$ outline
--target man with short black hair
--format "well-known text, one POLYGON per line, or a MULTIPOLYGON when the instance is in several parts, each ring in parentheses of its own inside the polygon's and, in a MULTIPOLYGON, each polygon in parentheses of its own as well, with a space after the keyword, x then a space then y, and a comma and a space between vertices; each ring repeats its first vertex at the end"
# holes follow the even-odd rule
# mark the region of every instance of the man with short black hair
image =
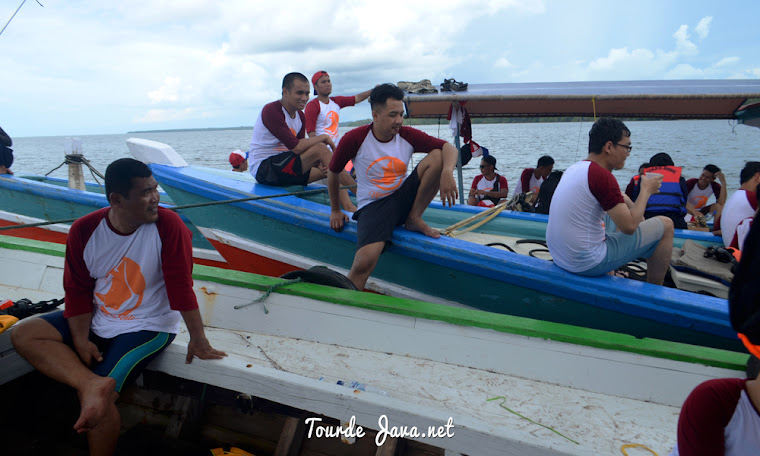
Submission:
MULTIPOLYGON (((329 135, 324 134, 308 138, 305 137, 305 118, 303 110, 309 98, 309 81, 302 73, 289 73, 283 78, 281 99, 265 105, 258 117, 255 124, 249 153, 251 173, 259 183, 276 186, 304 185, 326 177, 326 165, 331 161, 335 144, 329 135)), ((345 211, 354 212, 356 208, 350 198, 347 190, 343 189, 340 195, 340 202, 345 211)), ((340 174, 340 184, 351 187, 356 184, 353 178, 347 172, 340 174)))
POLYGON ((552 172, 555 161, 550 155, 545 155, 540 157, 535 168, 527 168, 523 170, 519 181, 515 188, 513 196, 517 196, 521 193, 525 193, 532 192, 533 194, 531 201, 535 201, 540 190, 541 185, 551 172, 552 172))
POLYGON ((482 157, 480 165, 481 174, 474 178, 472 184, 468 197, 468 205, 476 206, 492 207, 508 196, 508 184, 507 180, 496 172, 496 158, 490 155, 482 157))
POLYGON ((419 232, 435 239, 441 235, 422 220, 422 214, 439 190, 443 204, 454 205, 458 194, 453 174, 459 151, 449 143, 413 128, 403 126, 404 92, 393 84, 381 84, 371 91, 370 99, 373 121, 370 125, 353 129, 344 135, 328 169, 328 185, 331 207, 330 226, 337 232, 341 231, 348 218, 340 209, 338 202, 339 175, 348 161, 352 159, 358 174, 357 198, 359 209, 352 217, 357 221, 357 250, 348 278, 361 290, 374 269, 385 246, 390 241, 395 227, 404 224, 406 229, 419 232), (420 161, 410 175, 406 175, 408 164, 413 153, 427 153, 426 157, 420 161))
POLYGON ((727 200, 720 219, 715 222, 720 229, 725 247, 733 247, 741 250, 753 219, 758 211, 757 191, 760 184, 760 162, 751 161, 746 163, 740 174, 740 188, 727 200))
POLYGON ((82 409, 73 429, 87 434, 91 455, 109 455, 114 453, 119 434, 121 419, 115 403, 123 389, 164 349, 170 344, 180 329, 180 319, 184 320, 190 336, 186 360, 189 364, 194 357, 205 359, 221 359, 226 353, 213 349, 206 337, 192 285, 192 235, 176 213, 159 206, 158 186, 149 168, 140 161, 124 157, 111 163, 106 170, 105 189, 110 206, 80 218, 72 224, 67 240, 64 271, 65 309, 23 321, 12 333, 12 341, 18 353, 43 374, 76 389, 82 409))
POLYGON ((704 168, 699 178, 693 178, 686 181, 688 195, 686 208, 689 213, 686 217, 687 222, 713 212, 715 213, 716 218, 720 215, 727 199, 727 187, 724 175, 718 167, 712 164, 708 164, 704 168), (716 202, 708 206, 707 202, 712 195, 716 196, 716 202), (716 177, 721 183, 715 183, 716 177))
POLYGON ((650 195, 657 193, 662 180, 662 175, 642 175, 640 194, 635 203, 621 193, 619 185, 611 170, 622 169, 632 148, 630 131, 619 119, 601 118, 592 127, 589 133, 589 154, 586 160, 573 165, 565 171, 553 197, 546 234, 547 244, 556 265, 570 272, 586 276, 607 274, 634 259, 641 257, 647 257, 647 281, 656 284, 662 284, 670 262, 674 230, 672 220, 661 215, 644 221, 644 212, 650 195))

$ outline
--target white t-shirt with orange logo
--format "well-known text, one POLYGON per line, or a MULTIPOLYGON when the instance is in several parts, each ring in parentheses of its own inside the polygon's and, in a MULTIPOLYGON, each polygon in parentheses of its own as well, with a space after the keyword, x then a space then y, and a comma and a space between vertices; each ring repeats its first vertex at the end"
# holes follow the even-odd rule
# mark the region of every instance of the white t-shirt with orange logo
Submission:
POLYGON ((339 112, 341 108, 355 106, 355 96, 337 96, 335 97, 329 97, 329 103, 323 103, 317 98, 312 99, 305 107, 306 133, 313 131, 318 135, 326 134, 330 136, 333 141, 337 146, 339 142, 339 112))
POLYGON ((111 338, 121 334, 143 330, 176 333, 180 330, 180 315, 178 311, 196 310, 198 306, 192 287, 192 251, 191 234, 178 215, 168 209, 160 208, 158 222, 141 225, 133 234, 125 235, 116 232, 109 222, 107 215, 110 208, 104 208, 79 219, 72 226, 67 239, 66 258, 64 273, 65 313, 66 318, 92 312, 91 330, 100 337, 111 338))
POLYGON ((359 209, 372 202, 389 195, 399 188, 407 176, 407 167, 413 153, 428 153, 435 149, 441 149, 446 142, 414 128, 402 126, 398 134, 387 142, 380 142, 372 132, 372 124, 366 126, 355 128, 344 135, 328 167, 333 172, 338 173, 342 171, 349 160, 353 160, 356 171, 357 189, 357 201, 359 209))
POLYGON ((255 177, 261 162, 268 158, 284 151, 291 150, 296 147, 300 139, 305 138, 304 119, 303 111, 297 111, 296 117, 292 119, 279 100, 267 104, 261 111, 256 121, 248 155, 249 157, 250 173, 255 177))

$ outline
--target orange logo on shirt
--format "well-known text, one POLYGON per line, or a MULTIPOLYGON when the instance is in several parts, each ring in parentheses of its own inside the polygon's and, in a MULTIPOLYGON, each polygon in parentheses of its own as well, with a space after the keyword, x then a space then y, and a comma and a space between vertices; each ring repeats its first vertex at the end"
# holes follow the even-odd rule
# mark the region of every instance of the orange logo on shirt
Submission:
POLYGON ((144 277, 141 272, 139 264, 129 258, 125 257, 119 264, 108 273, 111 281, 111 286, 107 293, 103 294, 99 293, 94 293, 103 303, 99 309, 107 315, 122 319, 130 319, 135 318, 129 314, 139 307, 143 299, 143 295, 146 285, 144 277), (137 298, 136 303, 132 306, 126 309, 125 304, 133 302, 135 295, 137 298))
POLYGON ((325 120, 325 131, 333 138, 337 136, 338 132, 339 121, 339 117, 338 113, 334 111, 331 111, 327 113, 325 120))
POLYGON ((297 136, 297 132, 291 127, 290 126, 290 130, 293 135, 293 136, 297 136))
POLYGON ((392 191, 398 188, 401 184, 406 174, 407 168, 406 164, 397 158, 387 156, 376 160, 370 164, 367 170, 367 176, 372 184, 384 191, 392 191), (382 177, 373 178, 369 176, 379 175, 382 177))
POLYGON ((708 196, 701 195, 696 197, 692 198, 693 203, 696 209, 700 209, 704 207, 706 204, 709 198, 708 196))

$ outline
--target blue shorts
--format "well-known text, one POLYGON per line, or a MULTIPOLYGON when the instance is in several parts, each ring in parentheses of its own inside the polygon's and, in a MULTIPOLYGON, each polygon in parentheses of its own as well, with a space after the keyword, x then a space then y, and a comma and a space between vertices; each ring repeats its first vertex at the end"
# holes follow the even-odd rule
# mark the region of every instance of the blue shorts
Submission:
MULTIPOLYGON (((122 334, 112 338, 102 338, 90 331, 89 338, 103 354, 103 360, 92 367, 93 372, 99 376, 115 378, 116 384, 115 392, 121 393, 123 387, 133 381, 150 362, 174 340, 175 334, 151 331, 142 331, 122 334)), ((52 325, 61 335, 65 344, 73 348, 72 335, 67 321, 63 316, 63 310, 52 312, 39 316, 52 325)))
POLYGON ((605 224, 607 231, 606 239, 607 253, 601 263, 586 271, 576 273, 585 276, 596 276, 606 274, 640 257, 647 258, 653 254, 664 233, 664 223, 658 218, 648 219, 641 223, 631 236, 615 230, 615 226, 609 217, 605 217, 605 224))

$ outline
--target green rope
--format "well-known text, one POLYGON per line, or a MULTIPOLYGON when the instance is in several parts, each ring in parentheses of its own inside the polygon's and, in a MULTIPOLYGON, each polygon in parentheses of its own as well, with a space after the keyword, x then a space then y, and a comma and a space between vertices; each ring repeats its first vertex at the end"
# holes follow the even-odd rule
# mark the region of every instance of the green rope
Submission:
MULTIPOLYGON (((326 192, 328 188, 321 188, 319 189, 308 190, 293 192, 283 193, 271 195, 257 196, 235 199, 192 204, 168 207, 168 209, 175 211, 186 209, 225 204, 237 203, 242 202, 259 200, 290 196, 299 196, 326 192)), ((0 227, 0 231, 6 230, 44 226, 53 224, 64 223, 72 223, 79 218, 72 218, 70 219, 65 219, 42 222, 26 224, 15 225, 0 227)), ((339 189, 345 189, 354 188, 357 186, 343 186, 339 189)))
POLYGON ((565 438, 578 445, 580 445, 578 442, 564 435, 552 428, 532 420, 524 416, 517 412, 510 409, 503 404, 508 400, 504 396, 495 397, 487 400, 487 401, 492 401, 502 399, 502 401, 499 405, 506 410, 534 424, 538 425, 551 431, 565 438))
MULTIPOLYGON (((279 288, 304 281, 299 276, 298 278, 277 283, 269 287, 263 295, 257 299, 249 303, 240 305, 234 307, 234 309, 241 309, 257 303, 262 302, 266 300, 270 294, 279 288)), ((265 314, 268 314, 269 312, 265 304, 263 304, 265 314)))

